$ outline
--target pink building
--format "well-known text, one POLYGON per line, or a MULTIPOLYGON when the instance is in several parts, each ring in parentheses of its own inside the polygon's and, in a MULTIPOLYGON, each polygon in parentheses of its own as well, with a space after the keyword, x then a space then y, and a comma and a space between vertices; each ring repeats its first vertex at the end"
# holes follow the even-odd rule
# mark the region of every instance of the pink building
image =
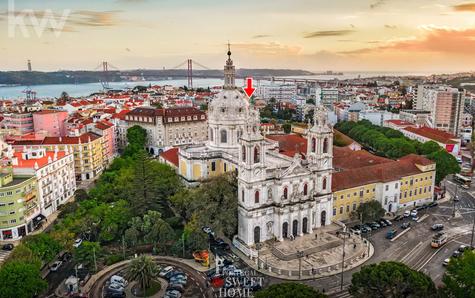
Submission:
POLYGON ((112 161, 116 154, 117 150, 115 142, 115 132, 114 128, 115 128, 113 124, 107 121, 99 121, 87 126, 91 128, 89 130, 103 137, 102 144, 104 157, 103 158, 104 161, 112 162, 112 161))
POLYGON ((56 137, 65 136, 66 134, 65 120, 66 120, 68 116, 68 112, 64 111, 50 110, 42 110, 44 111, 37 112, 33 114, 33 119, 34 131, 37 132, 45 131, 48 137, 56 137))
POLYGON ((3 124, 7 130, 8 129, 15 130, 17 134, 21 134, 20 135, 28 133, 33 132, 33 118, 31 113, 7 113, 9 114, 4 114, 4 117, 3 124))

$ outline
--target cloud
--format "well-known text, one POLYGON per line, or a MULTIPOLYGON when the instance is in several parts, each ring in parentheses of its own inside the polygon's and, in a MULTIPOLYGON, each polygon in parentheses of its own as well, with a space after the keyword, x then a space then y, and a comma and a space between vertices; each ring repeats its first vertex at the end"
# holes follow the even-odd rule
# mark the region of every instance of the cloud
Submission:
POLYGON ((103 12, 95 11, 82 10, 80 11, 72 12, 70 20, 67 22, 76 25, 80 26, 97 27, 109 27, 118 25, 123 22, 118 18, 119 11, 101 11, 103 12))
POLYGON ((398 26, 394 25, 385 24, 384 27, 388 29, 397 29, 397 27, 398 26))
POLYGON ((301 52, 302 48, 297 46, 282 45, 278 43, 274 42, 270 42, 268 43, 241 43, 233 44, 232 47, 246 52, 250 54, 257 55, 270 55, 274 56, 289 55, 297 55, 301 52))
POLYGON ((370 8, 373 9, 377 8, 383 5, 388 1, 386 0, 378 0, 374 1, 371 5, 370 3, 370 8))
POLYGON ((251 37, 254 39, 264 38, 271 37, 271 35, 264 34, 261 34, 259 35, 255 35, 251 37))
POLYGON ((351 55, 360 54, 365 54, 386 51, 394 51, 405 52, 442 53, 454 55, 473 55, 473 50, 475 47, 475 28, 462 30, 447 28, 443 28, 425 27, 424 30, 426 34, 420 38, 394 41, 387 44, 376 47, 368 48, 364 48, 348 51, 339 52, 342 54, 347 54, 351 55))
POLYGON ((357 31, 353 30, 325 30, 323 31, 316 31, 304 34, 304 38, 319 38, 324 37, 341 36, 348 35, 353 33, 357 31))
POLYGON ((473 3, 466 3, 452 6, 453 9, 458 12, 475 12, 475 2, 473 3))
POLYGON ((124 49, 128 52, 131 52, 131 49, 129 48, 124 49))

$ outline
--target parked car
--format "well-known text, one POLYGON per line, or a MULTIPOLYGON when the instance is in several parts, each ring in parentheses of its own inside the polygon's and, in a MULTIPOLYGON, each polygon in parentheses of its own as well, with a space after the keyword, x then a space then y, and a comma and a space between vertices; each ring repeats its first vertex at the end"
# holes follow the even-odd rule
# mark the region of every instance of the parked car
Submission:
POLYGON ((439 223, 440 224, 436 224, 432 225, 431 229, 434 231, 440 231, 444 229, 444 225, 439 223))
POLYGON ((165 277, 168 274, 173 271, 174 267, 170 266, 168 266, 164 268, 159 272, 159 276, 161 277, 165 277))
POLYGON ((372 229, 368 224, 364 224, 363 227, 364 228, 368 231, 366 232, 372 231, 372 229))
POLYGON ((83 240, 81 238, 77 238, 79 239, 76 239, 73 245, 76 249, 77 248, 82 244, 83 240))
POLYGON ((405 217, 409 217, 411 214, 412 213, 408 210, 406 210, 403 215, 405 217))
POLYGON ((387 226, 391 226, 392 224, 392 222, 387 219, 381 219, 381 221, 384 221, 387 226))
POLYGON ((169 275, 169 278, 175 277, 175 276, 179 277, 182 276, 186 276, 186 274, 180 271, 174 270, 175 271, 171 271, 169 275))
POLYGON ((369 230, 364 226, 362 227, 361 228, 361 233, 367 233, 369 230))
POLYGON ((50 266, 50 271, 55 272, 57 271, 62 264, 62 261, 58 261, 60 260, 56 261, 50 266))
POLYGON ((119 284, 115 283, 110 283, 107 288, 108 291, 113 292, 124 292, 124 289, 126 289, 119 284))
POLYGON ((60 254, 59 260, 60 260, 64 262, 68 262, 70 259, 71 261, 72 255, 70 252, 64 252, 61 256, 60 254))
POLYGON ((183 293, 185 289, 185 286, 181 284, 175 283, 173 284, 169 284, 167 288, 167 291, 170 291, 175 290, 181 292, 179 293, 183 293))
POLYGON ((350 229, 351 232, 357 235, 360 235, 362 231, 358 228, 352 227, 350 229))
POLYGON ((5 243, 2 247, 2 250, 9 251, 13 250, 14 249, 14 245, 10 243, 6 244, 5 243))
POLYGON ((461 255, 462 255, 462 252, 458 250, 455 250, 452 255, 452 257, 457 258, 461 255))
POLYGON ((458 251, 462 252, 462 254, 465 250, 469 250, 471 248, 468 246, 463 244, 459 246, 458 251))
POLYGON ((381 227, 386 227, 387 225, 385 221, 383 220, 381 220, 377 223, 379 223, 381 227))
POLYGON ((128 283, 127 280, 122 277, 118 275, 113 275, 112 277, 111 275, 110 281, 111 283, 115 283, 120 285, 124 288, 127 287, 128 283))
POLYGON ((185 279, 174 277, 169 280, 170 284, 180 284, 184 286, 186 286, 187 282, 187 279, 185 279))
POLYGON ((389 239, 393 239, 397 233, 397 230, 396 229, 392 229, 388 231, 386 235, 386 238, 389 239))
POLYGON ((398 215, 392 220, 397 221, 399 221, 403 219, 403 216, 402 215, 398 215))
POLYGON ((413 216, 412 219, 414 221, 418 221, 420 218, 417 216, 413 216))
POLYGON ((377 222, 372 222, 371 225, 372 229, 373 227, 377 227, 375 228, 378 229, 382 226, 377 222))
POLYGON ((414 209, 414 211, 413 209, 410 213, 410 216, 415 217, 417 216, 418 212, 418 211, 414 209))
POLYGON ((211 228, 206 226, 203 226, 202 229, 204 233, 205 231, 205 233, 214 237, 215 235, 215 234, 211 228))
POLYGON ((215 245, 222 249, 226 250, 230 250, 230 245, 223 240, 224 239, 218 238, 215 241, 215 245))
POLYGON ((402 224, 401 227, 402 229, 406 229, 410 227, 411 226, 410 222, 406 222, 402 224))
POLYGON ((105 298, 126 298, 126 295, 124 291, 119 291, 121 290, 115 291, 111 291, 113 290, 106 289, 105 298))
POLYGON ((466 190, 470 189, 470 187, 468 185, 464 184, 463 183, 461 187, 466 190))
POLYGON ((448 266, 449 262, 450 262, 450 258, 446 258, 442 263, 443 266, 448 266))
POLYGON ((438 206, 438 202, 435 201, 430 203, 429 202, 428 207, 434 207, 438 206))
POLYGON ((166 291, 165 294, 164 298, 178 298, 182 297, 182 295, 179 291, 175 290, 170 290, 172 291, 166 291))

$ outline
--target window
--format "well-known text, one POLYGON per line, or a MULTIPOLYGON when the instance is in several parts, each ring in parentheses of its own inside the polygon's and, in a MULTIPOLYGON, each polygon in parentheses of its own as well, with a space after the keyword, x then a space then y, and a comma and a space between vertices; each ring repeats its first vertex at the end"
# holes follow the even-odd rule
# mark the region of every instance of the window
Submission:
POLYGON ((336 208, 333 208, 333 216, 337 215, 336 214, 336 208))
POLYGON ((428 189, 429 192, 431 192, 431 186, 429 186, 428 189))
POLYGON ((388 197, 385 197, 385 203, 383 204, 387 205, 388 201, 388 197))
POLYGON ((364 193, 364 192, 362 189, 359 194, 360 197, 363 197, 364 193))
POLYGON ((287 199, 288 197, 288 191, 287 187, 284 187, 284 189, 283 193, 284 199, 287 199))
POLYGON ((221 139, 221 143, 227 143, 227 131, 225 130, 221 130, 220 135, 221 139))
POLYGON ((228 164, 224 163, 224 172, 228 171, 227 170, 227 165, 228 164))
POLYGON ((246 201, 245 200, 245 197, 244 190, 241 191, 242 202, 246 201))
POLYGON ((254 148, 254 163, 259 163, 260 161, 260 148, 261 147, 257 146, 255 147, 254 148))
POLYGON ((356 209, 356 203, 353 203, 353 211, 357 210, 356 209))
POLYGON ((209 136, 210 137, 210 141, 214 141, 214 138, 213 129, 210 129, 209 136))
POLYGON ((351 212, 350 211, 350 205, 345 206, 347 207, 346 210, 347 213, 351 212))
POLYGON ((389 189, 389 185, 386 185, 385 188, 386 191, 390 190, 389 189))
POLYGON ((311 152, 316 152, 316 139, 314 138, 312 138, 311 147, 311 152))
POLYGON ((412 196, 412 189, 409 193, 409 196, 412 196))
POLYGON ((325 138, 323 144, 323 153, 328 153, 328 138, 325 138))
POLYGON ((259 191, 256 191, 255 194, 255 202, 256 204, 259 203, 259 195, 260 195, 259 191))
POLYGON ((344 197, 345 196, 341 195, 340 199, 343 199, 344 197))
POLYGON ((216 170, 216 163, 213 161, 211 164, 211 170, 214 171, 216 170))
POLYGON ((343 214, 344 211, 344 207, 342 205, 340 208, 340 214, 343 214))
POLYGON ((326 190, 327 186, 327 180, 325 176, 323 179, 322 185, 322 189, 325 190, 326 190))
POLYGON ((244 146, 242 146, 242 159, 245 163, 246 161, 246 147, 244 146))
POLYGON ((395 189, 399 188, 398 187, 398 183, 395 183, 395 189))
POLYGON ((307 195, 308 189, 308 188, 307 184, 304 184, 303 193, 303 195, 307 195))

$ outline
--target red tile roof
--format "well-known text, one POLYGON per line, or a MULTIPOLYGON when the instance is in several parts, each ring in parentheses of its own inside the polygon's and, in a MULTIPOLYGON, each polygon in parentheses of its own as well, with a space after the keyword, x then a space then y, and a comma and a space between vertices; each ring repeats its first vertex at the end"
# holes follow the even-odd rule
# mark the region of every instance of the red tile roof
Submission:
POLYGON ((401 120, 391 119, 393 120, 387 120, 383 121, 386 122, 394 124, 398 126, 415 126, 415 124, 405 121, 401 120))
POLYGON ((178 156, 178 152, 179 148, 175 148, 175 147, 168 150, 161 153, 160 152, 160 157, 161 157, 166 160, 178 167, 178 160, 179 160, 178 156))
MULTIPOLYGON (((48 160, 49 156, 53 161, 54 159, 54 151, 46 151, 46 156, 36 159, 23 159, 22 156, 22 152, 20 151, 15 151, 14 156, 15 157, 16 157, 18 161, 18 165, 15 165, 12 167, 17 168, 34 168, 35 164, 37 163, 40 169, 41 168, 48 164, 48 160)), ((57 154, 57 158, 58 160, 66 156, 64 151, 58 151, 57 154)))
POLYGON ((459 139, 457 137, 450 133, 435 129, 423 126, 424 127, 407 127, 403 129, 405 130, 419 135, 439 142, 445 144, 457 144, 458 142, 453 140, 459 139))
POLYGON ((101 137, 100 136, 89 132, 77 137, 46 137, 41 140, 16 140, 11 143, 15 146, 30 145, 46 145, 67 144, 79 144, 79 142, 88 144, 89 140, 93 141, 101 137))
POLYGON ((297 152, 305 156, 307 151, 307 139, 298 135, 294 134, 286 134, 284 135, 266 135, 266 138, 273 140, 278 142, 279 148, 279 152, 285 155, 290 157, 294 157, 297 152))

